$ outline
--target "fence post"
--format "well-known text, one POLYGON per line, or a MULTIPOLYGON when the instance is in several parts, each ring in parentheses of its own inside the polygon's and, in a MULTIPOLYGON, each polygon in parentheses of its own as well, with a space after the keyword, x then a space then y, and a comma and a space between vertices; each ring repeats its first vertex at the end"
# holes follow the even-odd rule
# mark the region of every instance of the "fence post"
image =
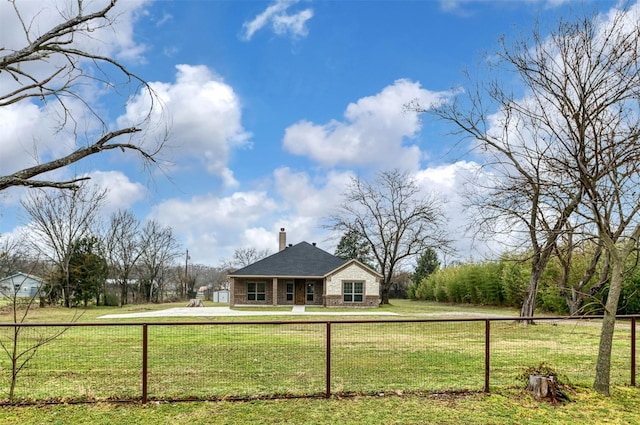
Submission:
POLYGON ((631 321, 631 386, 636 386, 636 318, 632 316, 631 321))
POLYGON ((490 320, 486 319, 485 322, 485 367, 484 392, 490 392, 490 320))
POLYGON ((331 394, 331 322, 326 322, 326 382, 325 397, 329 398, 331 394))
POLYGON ((147 362, 148 346, 148 328, 146 323, 142 325, 142 403, 145 404, 147 403, 147 370, 148 366, 147 362))

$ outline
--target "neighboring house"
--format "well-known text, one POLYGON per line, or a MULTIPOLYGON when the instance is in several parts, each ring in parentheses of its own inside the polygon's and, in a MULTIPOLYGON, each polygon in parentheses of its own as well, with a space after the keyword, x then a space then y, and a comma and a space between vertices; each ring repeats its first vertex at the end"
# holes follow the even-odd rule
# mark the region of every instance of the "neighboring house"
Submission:
POLYGON ((29 298, 37 296, 41 287, 45 285, 45 282, 37 276, 30 275, 19 272, 16 274, 0 279, 0 289, 1 295, 6 297, 8 296, 13 297, 13 296, 29 298))
POLYGON ((372 269, 356 260, 344 260, 306 242, 286 246, 286 233, 281 229, 279 240, 279 252, 229 274, 230 282, 230 305, 267 305, 271 306, 294 305, 310 305, 332 307, 379 307, 379 292, 381 275, 372 269))

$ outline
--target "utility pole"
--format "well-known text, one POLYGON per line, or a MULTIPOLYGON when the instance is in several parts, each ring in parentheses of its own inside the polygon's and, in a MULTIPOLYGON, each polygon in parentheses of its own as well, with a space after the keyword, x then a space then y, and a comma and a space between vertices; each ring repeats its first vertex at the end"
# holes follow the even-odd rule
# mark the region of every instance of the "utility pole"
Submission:
POLYGON ((184 278, 182 290, 182 295, 183 297, 187 295, 188 279, 188 262, 190 258, 189 255, 188 249, 186 249, 185 264, 184 278))
POLYGON ((188 276, 188 261, 190 257, 189 256, 188 249, 186 250, 185 265, 185 282, 188 276))

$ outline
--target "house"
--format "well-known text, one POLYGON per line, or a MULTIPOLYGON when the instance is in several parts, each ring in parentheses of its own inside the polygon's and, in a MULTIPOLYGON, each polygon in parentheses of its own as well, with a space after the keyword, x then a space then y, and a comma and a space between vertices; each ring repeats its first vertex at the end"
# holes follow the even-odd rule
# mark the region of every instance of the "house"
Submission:
POLYGON ((15 296, 17 297, 32 298, 38 296, 38 293, 41 287, 45 285, 44 281, 38 277, 20 272, 19 272, 10 276, 0 279, 0 295, 6 297, 11 297, 15 296))
POLYGON ((380 274, 357 260, 344 260, 306 242, 286 246, 286 232, 282 228, 279 235, 279 252, 229 274, 230 284, 230 305, 248 305, 283 306, 304 305, 334 307, 378 307, 379 303, 380 274))

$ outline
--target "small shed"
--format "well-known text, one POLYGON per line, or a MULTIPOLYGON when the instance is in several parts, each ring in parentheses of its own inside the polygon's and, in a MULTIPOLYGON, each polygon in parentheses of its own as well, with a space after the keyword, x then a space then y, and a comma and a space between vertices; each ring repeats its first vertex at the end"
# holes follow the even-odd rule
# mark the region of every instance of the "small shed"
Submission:
POLYGON ((40 290, 45 284, 44 280, 36 276, 19 272, 10 276, 0 279, 0 291, 3 296, 26 298, 32 298, 37 296, 40 290))
POLYGON ((219 290, 213 292, 213 302, 218 303, 229 303, 230 295, 230 291, 228 290, 219 290))

